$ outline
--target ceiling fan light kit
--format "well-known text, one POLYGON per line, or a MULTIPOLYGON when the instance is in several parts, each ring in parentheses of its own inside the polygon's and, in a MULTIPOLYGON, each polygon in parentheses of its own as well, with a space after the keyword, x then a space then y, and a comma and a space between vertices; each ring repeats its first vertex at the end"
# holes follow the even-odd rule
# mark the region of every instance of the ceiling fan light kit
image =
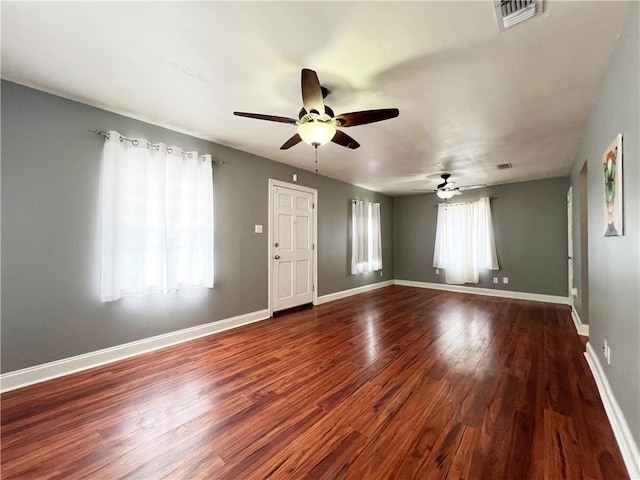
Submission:
POLYGON ((439 198, 446 200, 451 198, 457 194, 456 190, 442 189, 437 191, 436 193, 439 198))
POLYGON ((336 133, 336 127, 332 124, 320 121, 310 121, 299 125, 298 124, 297 131, 302 140, 309 145, 316 147, 324 145, 332 140, 336 133))

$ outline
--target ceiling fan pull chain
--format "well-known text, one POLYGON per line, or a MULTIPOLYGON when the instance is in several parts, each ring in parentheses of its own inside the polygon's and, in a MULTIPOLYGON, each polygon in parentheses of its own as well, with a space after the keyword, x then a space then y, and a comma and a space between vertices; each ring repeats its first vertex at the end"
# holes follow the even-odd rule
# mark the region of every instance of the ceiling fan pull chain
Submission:
POLYGON ((318 173, 318 158, 317 160, 318 154, 318 145, 315 145, 315 172, 318 173))

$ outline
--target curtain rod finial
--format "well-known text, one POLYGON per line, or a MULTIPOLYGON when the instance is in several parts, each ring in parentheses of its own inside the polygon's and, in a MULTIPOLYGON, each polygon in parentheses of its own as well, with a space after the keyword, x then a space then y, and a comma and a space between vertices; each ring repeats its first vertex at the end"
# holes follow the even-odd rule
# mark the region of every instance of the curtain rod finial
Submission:
POLYGON ((92 133, 104 136, 106 137, 108 134, 108 132, 105 132, 99 129, 88 129, 87 131, 91 133, 92 133))

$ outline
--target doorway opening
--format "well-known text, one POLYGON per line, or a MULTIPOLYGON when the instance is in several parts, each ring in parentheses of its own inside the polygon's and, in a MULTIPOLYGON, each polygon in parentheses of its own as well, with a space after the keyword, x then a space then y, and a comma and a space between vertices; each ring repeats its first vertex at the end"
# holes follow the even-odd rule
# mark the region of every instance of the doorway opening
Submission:
POLYGON ((579 187, 580 189, 579 202, 580 213, 579 218, 580 225, 579 232, 580 258, 580 310, 579 315, 583 324, 589 324, 589 287, 588 244, 588 181, 588 163, 586 159, 579 175, 579 187))

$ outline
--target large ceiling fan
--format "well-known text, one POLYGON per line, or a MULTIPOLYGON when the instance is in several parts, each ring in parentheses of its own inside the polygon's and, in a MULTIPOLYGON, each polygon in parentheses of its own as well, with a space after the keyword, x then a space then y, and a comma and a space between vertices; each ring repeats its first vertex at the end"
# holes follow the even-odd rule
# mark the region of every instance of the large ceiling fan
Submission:
POLYGON ((439 198, 447 200, 456 195, 461 195, 464 191, 486 187, 486 184, 482 184, 463 186, 457 187, 455 182, 449 180, 452 174, 446 173, 441 175, 443 182, 436 186, 436 190, 412 189, 415 191, 429 193, 435 192, 439 198))
POLYGON ((361 145, 351 137, 337 128, 348 127, 376 122, 393 118, 399 116, 399 110, 394 108, 360 111, 335 115, 332 109, 323 102, 328 90, 320 85, 316 72, 309 69, 302 69, 301 78, 301 85, 303 105, 297 119, 271 115, 242 112, 234 112, 234 115, 256 119, 297 125, 297 133, 283 144, 280 149, 288 149, 302 141, 316 148, 331 141, 339 145, 352 149, 357 149, 361 145))

